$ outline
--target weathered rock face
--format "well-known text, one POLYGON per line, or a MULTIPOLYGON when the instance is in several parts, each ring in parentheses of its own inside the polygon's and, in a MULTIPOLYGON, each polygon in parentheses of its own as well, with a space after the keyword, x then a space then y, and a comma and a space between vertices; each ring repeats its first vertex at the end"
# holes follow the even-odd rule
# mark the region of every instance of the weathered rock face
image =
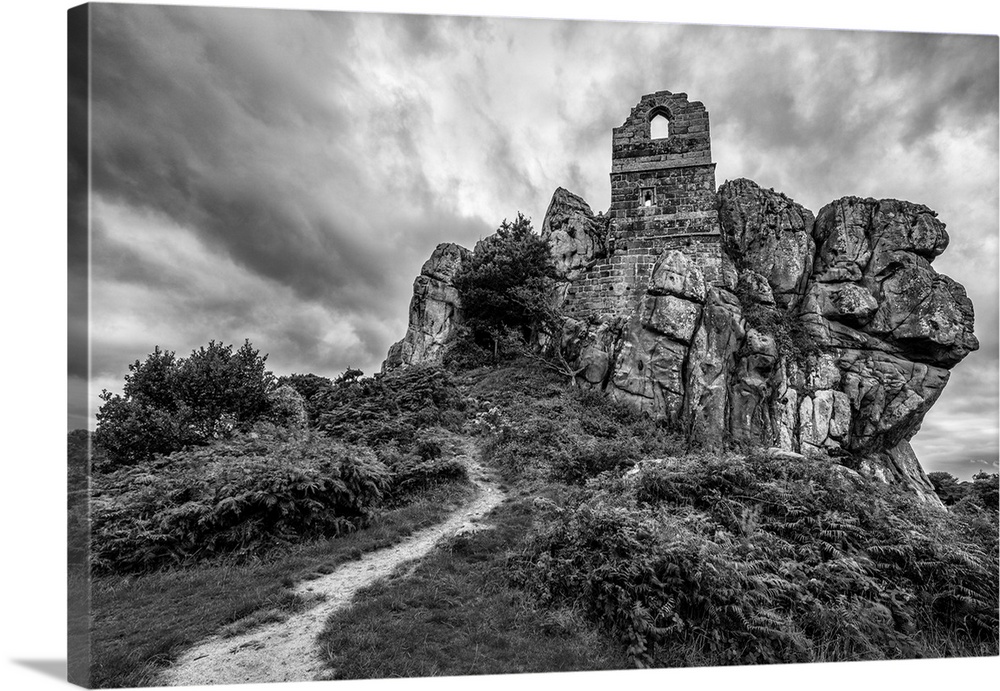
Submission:
MULTIPOLYGON (((797 454, 827 454, 844 458, 861 471, 906 486, 931 502, 937 499, 908 442, 948 381, 950 369, 977 347, 972 305, 961 285, 935 271, 930 264, 948 245, 949 237, 933 210, 911 202, 847 197, 828 204, 815 215, 786 196, 745 179, 728 182, 715 191, 706 110, 683 95, 659 92, 645 96, 613 137, 612 204, 607 214, 595 215, 582 197, 557 188, 542 224, 559 276, 551 301, 566 314, 560 333, 548 334, 539 347, 558 348, 582 383, 675 424, 695 447, 718 447, 731 443, 775 449, 793 460, 797 454), (670 139, 652 139, 648 119, 665 111, 672 116, 670 139)), ((384 368, 439 361, 461 321, 460 303, 450 278, 469 252, 455 245, 440 245, 416 281, 406 338, 392 347, 384 368)))
POLYGON ((567 347, 589 374, 582 381, 678 425, 694 445, 711 447, 733 442, 811 455, 828 454, 852 458, 859 468, 886 481, 904 484, 926 499, 937 500, 908 443, 948 380, 948 370, 977 347, 971 304, 960 285, 935 271, 929 263, 948 245, 944 227, 927 207, 900 201, 844 198, 823 208, 817 218, 785 196, 741 179, 720 189, 722 240, 737 275, 707 283, 696 260, 680 249, 666 249, 658 259, 645 286, 638 286, 637 307, 619 328, 608 322, 577 322, 567 347), (587 347, 572 348, 573 339, 587 347))
POLYGON ((545 216, 541 229, 541 235, 549 241, 555 266, 559 276, 568 279, 576 278, 589 265, 597 259, 607 255, 608 247, 608 224, 606 219, 594 215, 589 205, 580 197, 560 187, 554 193, 545 216))
POLYGON ((383 371, 413 364, 439 364, 449 344, 453 342, 461 322, 460 298, 451 281, 463 263, 471 255, 468 249, 452 243, 443 243, 438 246, 423 266, 420 275, 414 280, 413 295, 410 302, 408 328, 404 338, 390 347, 386 360, 383 364, 383 371))
POLYGON ((814 254, 812 232, 814 221, 813 214, 781 194, 762 189, 750 180, 739 179, 723 185, 719 190, 720 222, 726 228, 725 243, 727 251, 737 262, 739 267, 750 267, 767 280, 775 297, 782 306, 786 307, 798 301, 804 291, 805 283, 811 272, 814 254))

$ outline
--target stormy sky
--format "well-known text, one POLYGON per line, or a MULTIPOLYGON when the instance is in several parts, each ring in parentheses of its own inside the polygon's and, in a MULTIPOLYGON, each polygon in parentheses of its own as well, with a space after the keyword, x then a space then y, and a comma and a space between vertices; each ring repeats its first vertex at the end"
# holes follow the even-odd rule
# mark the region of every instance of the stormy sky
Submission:
MULTIPOLYGON (((521 210, 539 226, 552 193, 560 185, 586 198, 595 211, 609 207, 610 134, 643 94, 663 89, 686 93, 709 109, 718 183, 743 176, 777 189, 813 211, 844 195, 912 200, 935 209, 951 234, 951 246, 934 266, 965 285, 976 309, 976 332, 982 347, 953 370, 951 382, 912 443, 925 468, 968 477, 979 469, 996 470, 998 451, 998 66, 996 37, 850 31, 125 5, 95 5, 91 39, 91 413, 103 388, 119 391, 128 364, 159 346, 184 355, 212 339, 238 344, 249 337, 276 374, 311 372, 332 377, 351 365, 375 373, 390 345, 404 335, 412 281, 436 244, 451 240, 469 247, 521 210)), ((86 360, 70 360, 71 385, 84 386, 86 360)), ((70 428, 86 425, 88 411, 71 409, 70 428)))

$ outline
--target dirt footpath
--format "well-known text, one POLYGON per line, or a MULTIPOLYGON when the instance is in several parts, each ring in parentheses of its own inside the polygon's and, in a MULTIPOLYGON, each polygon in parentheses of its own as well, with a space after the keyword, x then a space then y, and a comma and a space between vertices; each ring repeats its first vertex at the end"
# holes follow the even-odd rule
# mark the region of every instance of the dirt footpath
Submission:
POLYGON ((312 609, 292 615, 284 621, 265 625, 246 633, 228 638, 212 637, 191 649, 160 675, 157 684, 167 686, 304 681, 315 679, 324 669, 316 649, 316 640, 330 615, 348 605, 358 590, 390 574, 401 565, 424 556, 443 538, 475 529, 475 522, 499 504, 504 497, 497 483, 470 454, 467 472, 479 491, 473 501, 456 511, 444 522, 416 533, 402 543, 363 556, 360 560, 347 563, 328 575, 297 584, 293 590, 301 594, 326 596, 324 600, 312 609))

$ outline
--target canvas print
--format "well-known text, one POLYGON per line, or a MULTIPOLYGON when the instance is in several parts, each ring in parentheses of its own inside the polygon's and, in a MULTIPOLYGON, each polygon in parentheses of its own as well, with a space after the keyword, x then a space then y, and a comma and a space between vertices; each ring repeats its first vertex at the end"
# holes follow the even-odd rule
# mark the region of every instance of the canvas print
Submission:
POLYGON ((996 656, 998 652, 998 40, 990 36, 93 3, 69 11, 69 677, 77 685, 102 688, 445 676, 996 656))

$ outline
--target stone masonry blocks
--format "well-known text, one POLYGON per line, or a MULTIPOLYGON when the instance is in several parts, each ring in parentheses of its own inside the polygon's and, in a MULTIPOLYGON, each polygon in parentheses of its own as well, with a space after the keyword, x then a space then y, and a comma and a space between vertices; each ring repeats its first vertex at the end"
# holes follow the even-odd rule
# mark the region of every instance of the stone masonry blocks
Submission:
POLYGON ((611 204, 608 211, 611 254, 575 279, 567 292, 565 308, 570 315, 584 318, 592 315, 625 316, 636 307, 658 257, 667 249, 677 249, 697 260, 707 280, 714 282, 721 280, 722 254, 715 179, 715 165, 711 160, 711 145, 708 113, 702 103, 689 101, 686 94, 661 91, 642 97, 621 126, 614 128, 612 137, 611 204), (650 121, 659 114, 669 121, 668 137, 655 139, 650 138, 650 121))

